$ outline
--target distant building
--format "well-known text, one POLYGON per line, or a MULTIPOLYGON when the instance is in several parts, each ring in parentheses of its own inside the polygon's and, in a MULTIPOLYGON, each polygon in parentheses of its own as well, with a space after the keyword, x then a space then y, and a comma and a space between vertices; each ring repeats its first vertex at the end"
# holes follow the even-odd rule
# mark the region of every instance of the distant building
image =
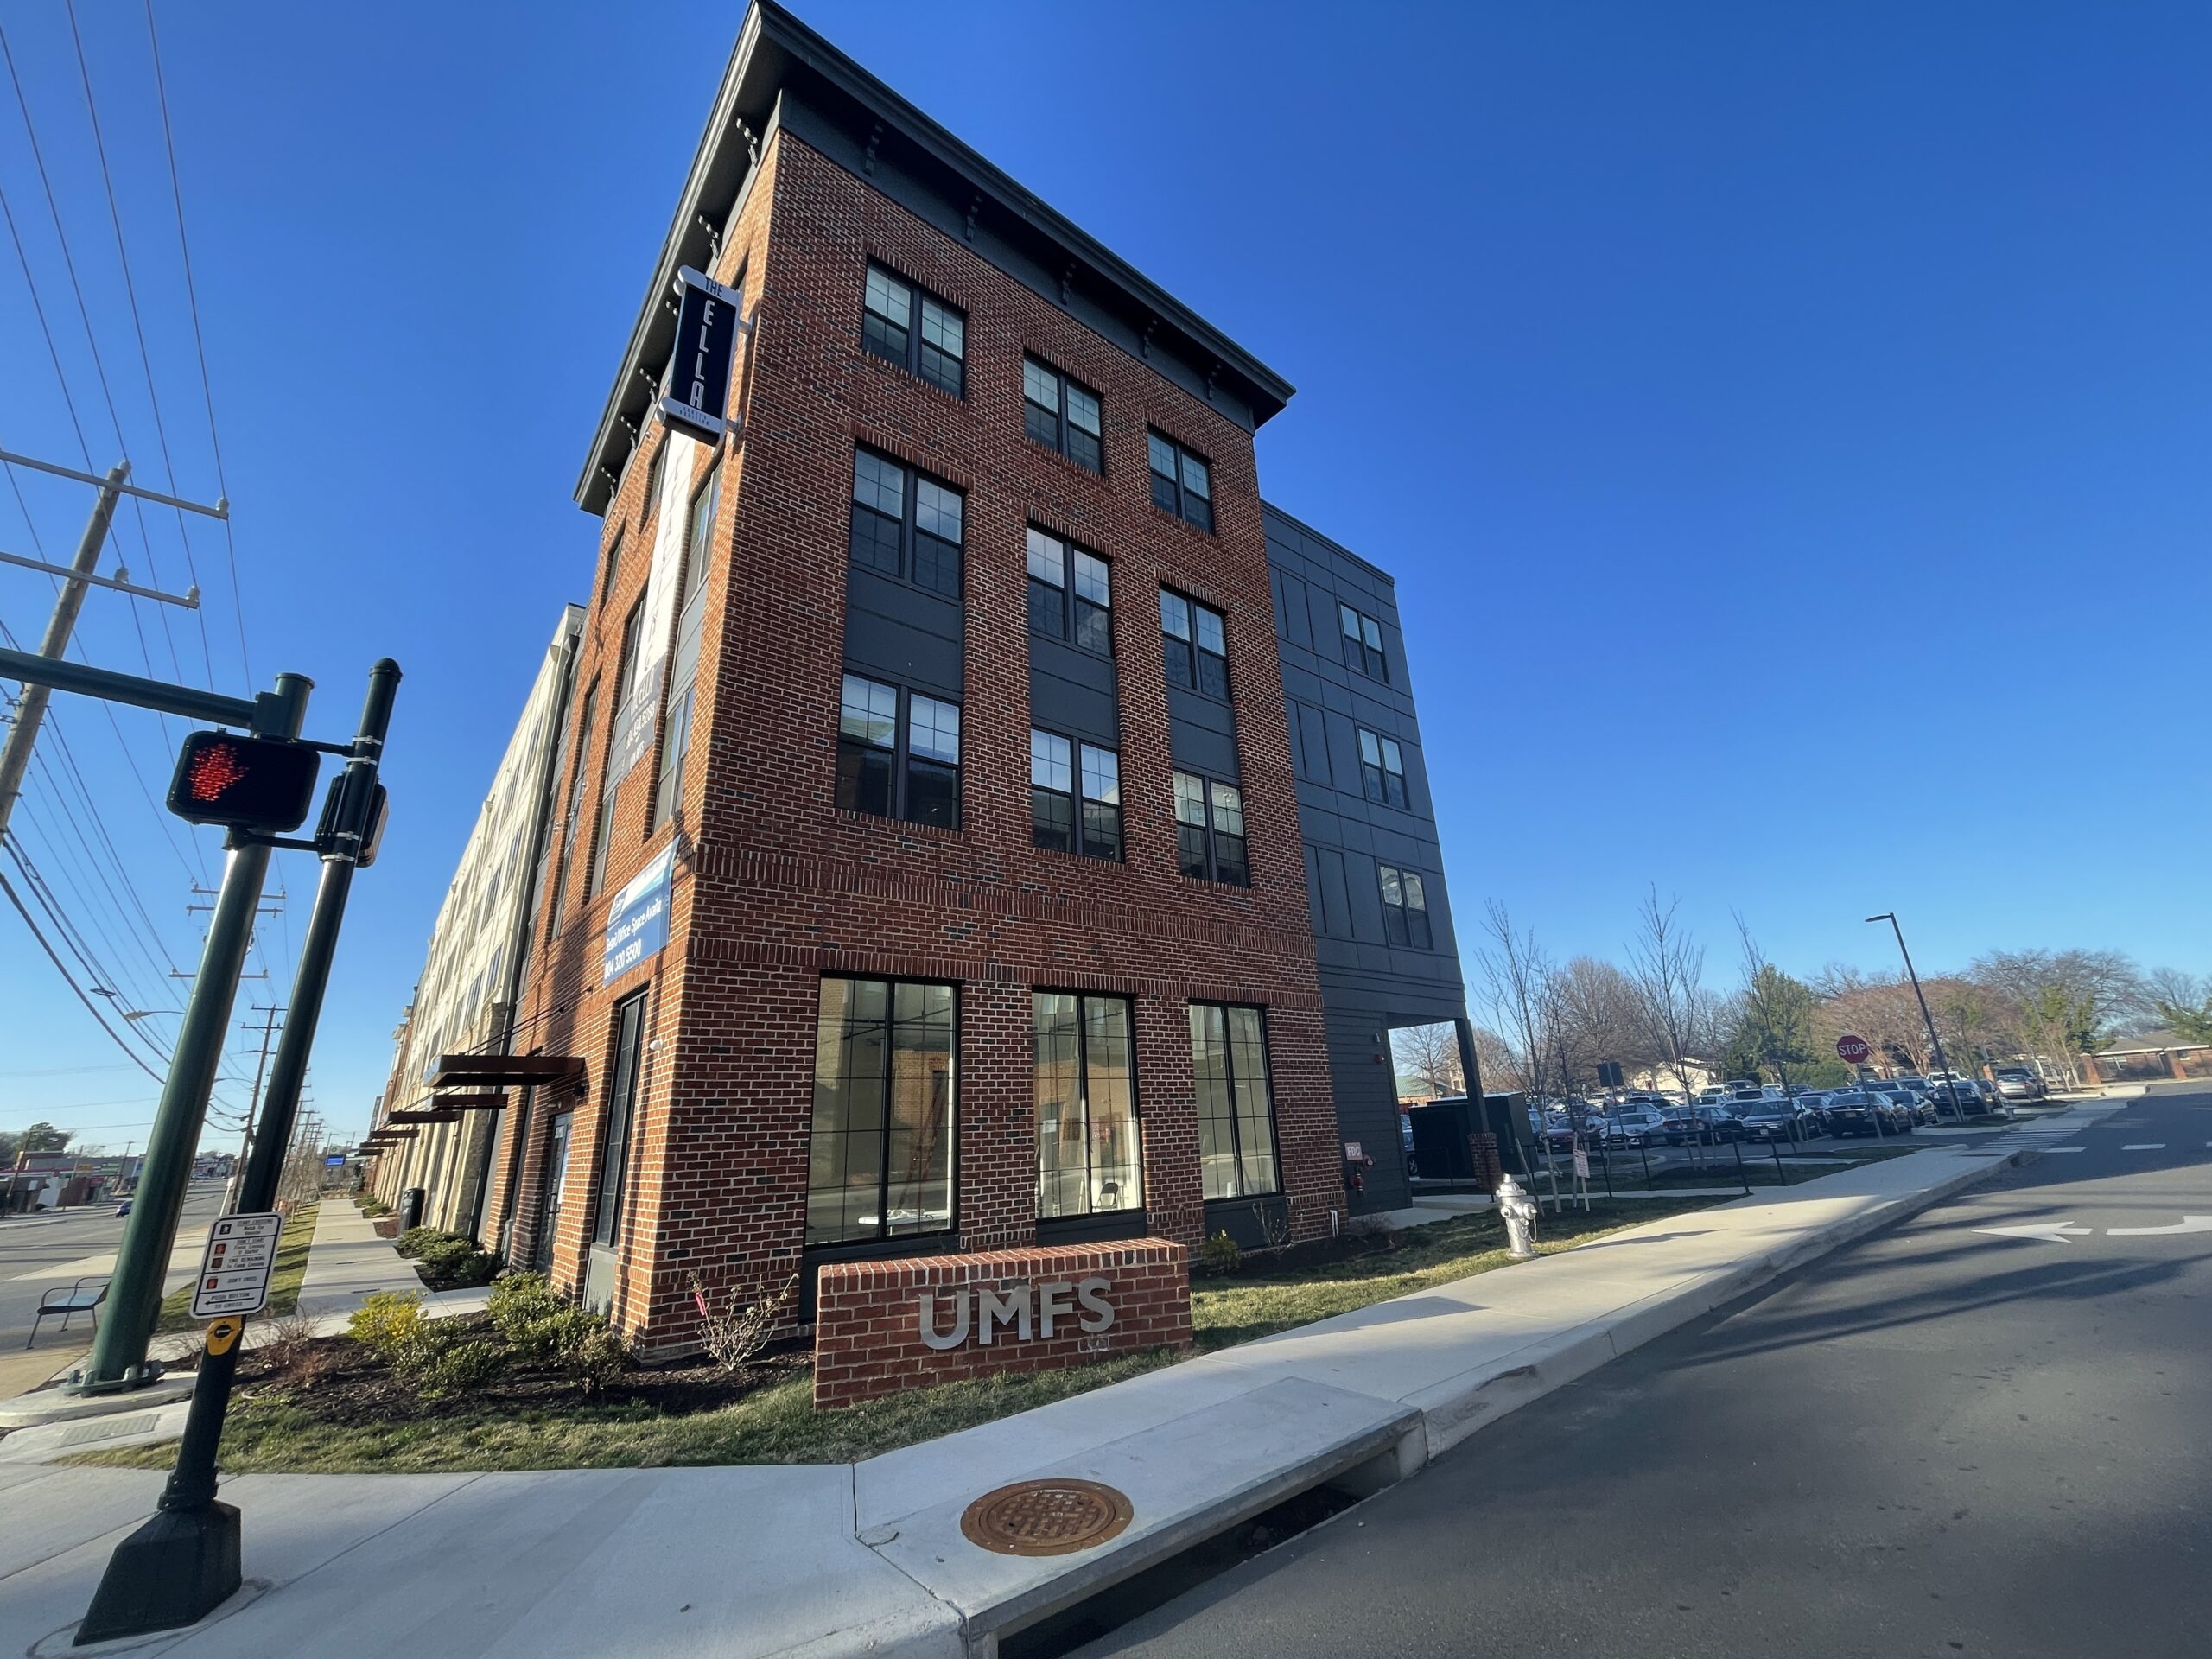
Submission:
MULTIPOLYGON (((554 810, 553 793, 572 678, 587 612, 574 604, 565 607, 540 663, 519 719, 484 800, 431 933, 421 980, 395 1033, 395 1064, 376 1119, 428 1105, 432 1072, 440 1055, 456 1052, 505 1053, 512 1033, 517 987, 529 951, 538 871, 554 810)), ((377 1170, 378 1191, 388 1199, 410 1186, 426 1190, 425 1224, 474 1234, 504 1114, 489 1111, 443 1114, 448 1121, 417 1125, 377 1170)))

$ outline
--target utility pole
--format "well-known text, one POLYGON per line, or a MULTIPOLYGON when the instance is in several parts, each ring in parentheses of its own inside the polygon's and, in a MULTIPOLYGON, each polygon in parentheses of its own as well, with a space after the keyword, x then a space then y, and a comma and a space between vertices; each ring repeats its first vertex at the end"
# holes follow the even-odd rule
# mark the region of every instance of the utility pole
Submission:
MULTIPOLYGON (((89 587, 87 581, 96 571, 130 463, 119 461, 106 475, 39 646, 38 655, 57 660, 65 655, 89 587)), ((26 683, 17 705, 14 725, 0 751, 0 839, 3 839, 50 698, 50 687, 26 683)))
POLYGON ((226 1193, 224 1210, 226 1213, 235 1209, 234 1201, 252 1145, 261 1090, 276 1025, 277 1015, 285 1011, 281 1007, 256 1006, 254 1011, 263 1012, 266 1017, 259 1027, 248 1021, 239 1027, 247 1032, 259 1031, 262 1039, 240 1152, 226 1193))
MULTIPOLYGON (((118 499, 125 493, 221 519, 229 518, 226 499, 212 508, 129 484, 130 462, 120 460, 104 477, 1 450, 0 461, 97 486, 100 491, 71 565, 65 567, 13 554, 0 553, 0 561, 64 578, 37 655, 57 661, 64 658, 88 589, 97 585, 196 610, 200 601, 196 587, 180 597, 129 583, 121 571, 116 578, 102 577, 96 573, 118 499)), ((45 715, 51 689, 47 683, 25 681, 13 725, 0 749, 0 842, 3 840, 45 715)))

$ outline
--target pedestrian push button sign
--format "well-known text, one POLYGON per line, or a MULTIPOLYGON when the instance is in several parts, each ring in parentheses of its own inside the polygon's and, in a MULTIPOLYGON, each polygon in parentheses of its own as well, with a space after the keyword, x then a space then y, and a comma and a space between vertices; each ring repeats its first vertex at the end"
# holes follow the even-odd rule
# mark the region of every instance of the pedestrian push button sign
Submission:
POLYGON ((211 1228, 192 1303, 191 1314, 194 1319, 249 1315, 261 1311, 267 1300, 283 1219, 275 1213, 233 1214, 219 1218, 211 1228))

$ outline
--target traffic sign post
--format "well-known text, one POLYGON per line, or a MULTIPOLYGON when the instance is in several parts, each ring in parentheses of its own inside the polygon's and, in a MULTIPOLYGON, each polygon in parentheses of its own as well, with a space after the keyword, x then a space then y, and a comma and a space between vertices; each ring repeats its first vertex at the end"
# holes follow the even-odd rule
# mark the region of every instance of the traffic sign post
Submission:
POLYGON ((1840 1059, 1854 1065, 1865 1062, 1872 1053, 1871 1046, 1863 1039, 1854 1034, 1847 1033, 1838 1038, 1834 1047, 1840 1059))
POLYGON ((283 1225, 283 1217, 274 1212, 237 1214, 219 1218, 211 1228, 192 1302, 191 1316, 197 1319, 227 1315, 241 1318, 257 1313, 266 1305, 283 1225))
MULTIPOLYGON (((400 671, 387 658, 373 667, 360 723, 334 787, 338 796, 312 846, 322 860, 322 871, 301 951, 286 1023, 271 1061, 263 1106, 263 1131, 247 1164, 238 1198, 243 1212, 218 1222, 195 1292, 195 1310, 221 1314, 209 1326, 175 1464, 153 1517, 118 1544, 76 1637, 77 1645, 190 1625, 221 1604, 242 1585, 241 1522, 237 1507, 219 1501, 216 1459, 239 1351, 244 1313, 264 1304, 279 1233, 268 1232, 283 1161, 327 986, 353 871, 372 843, 381 798, 378 772, 400 671), (226 1222, 257 1224, 229 1234, 219 1232, 226 1222)), ((257 849, 265 861, 270 837, 246 837, 234 861, 257 849)))

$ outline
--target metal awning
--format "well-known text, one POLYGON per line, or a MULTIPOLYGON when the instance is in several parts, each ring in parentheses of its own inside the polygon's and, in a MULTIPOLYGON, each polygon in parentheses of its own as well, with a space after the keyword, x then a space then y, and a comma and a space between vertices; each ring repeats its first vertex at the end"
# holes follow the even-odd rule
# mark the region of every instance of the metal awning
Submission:
POLYGON ((511 1085, 541 1085, 581 1079, 586 1068, 582 1058, 572 1056, 457 1053, 442 1056, 431 1082, 433 1089, 461 1088, 499 1088, 511 1085))
POLYGON ((390 1112, 385 1121, 387 1124, 400 1125, 448 1123, 458 1121, 459 1113, 434 1108, 429 1109, 399 1109, 390 1112))
POLYGON ((456 1094, 432 1096, 430 1109, 449 1112, 463 1112, 501 1109, 506 1102, 502 1092, 490 1092, 456 1094))

